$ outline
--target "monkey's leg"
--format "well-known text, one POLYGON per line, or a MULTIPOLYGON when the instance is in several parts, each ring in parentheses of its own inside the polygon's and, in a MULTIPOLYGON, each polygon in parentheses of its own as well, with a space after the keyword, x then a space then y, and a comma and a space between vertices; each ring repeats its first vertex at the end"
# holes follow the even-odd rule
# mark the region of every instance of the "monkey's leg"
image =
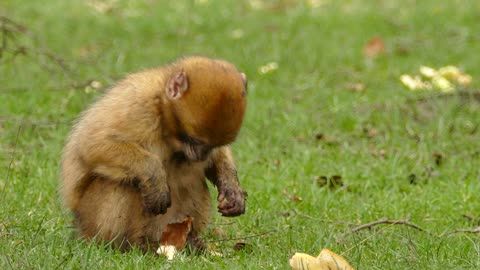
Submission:
POLYGON ((74 209, 75 219, 75 223, 79 232, 84 239, 99 241, 105 243, 111 243, 113 246, 122 250, 129 250, 131 246, 135 246, 145 251, 148 249, 148 243, 144 240, 148 238, 143 229, 150 219, 151 215, 143 213, 143 204, 141 195, 138 188, 130 185, 120 184, 115 181, 97 177, 93 180, 80 200, 76 209, 74 209))
POLYGON ((154 214, 164 214, 171 205, 171 200, 165 169, 163 164, 159 158, 142 147, 135 143, 124 142, 120 140, 111 139, 107 141, 93 142, 84 146, 85 151, 82 156, 83 160, 92 167, 94 173, 105 177, 112 180, 121 181, 129 180, 132 181, 137 181, 147 210, 154 214))
POLYGON ((230 148, 227 145, 213 151, 210 158, 209 165, 205 172, 206 177, 217 187, 219 194, 217 198, 219 203, 218 210, 224 216, 234 217, 245 213, 245 202, 247 194, 243 190, 240 185, 237 175, 236 169, 230 148))
POLYGON ((196 253, 196 254, 205 252, 207 249, 207 244, 198 237, 197 234, 193 233, 190 233, 187 238, 187 247, 192 253, 196 253))

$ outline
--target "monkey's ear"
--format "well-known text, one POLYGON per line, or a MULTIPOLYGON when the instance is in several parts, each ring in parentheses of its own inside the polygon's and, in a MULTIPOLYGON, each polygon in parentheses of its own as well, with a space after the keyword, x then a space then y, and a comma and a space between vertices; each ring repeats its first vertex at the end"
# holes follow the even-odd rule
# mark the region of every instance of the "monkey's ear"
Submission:
POLYGON ((247 83, 247 78, 246 74, 242 72, 243 73, 240 73, 242 79, 245 84, 247 83))
POLYGON ((166 94, 168 98, 173 99, 178 99, 182 97, 184 93, 188 90, 188 80, 186 72, 182 70, 182 71, 179 72, 173 75, 169 80, 166 87, 166 94))
POLYGON ((245 95, 248 91, 248 81, 247 77, 245 73, 241 73, 241 77, 244 84, 245 90, 245 95))

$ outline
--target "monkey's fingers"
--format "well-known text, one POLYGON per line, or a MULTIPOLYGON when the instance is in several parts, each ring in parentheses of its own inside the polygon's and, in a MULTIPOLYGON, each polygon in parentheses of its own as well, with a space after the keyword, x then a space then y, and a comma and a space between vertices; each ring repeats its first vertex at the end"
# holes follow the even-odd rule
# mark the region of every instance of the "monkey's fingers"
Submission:
POLYGON ((217 198, 217 201, 221 203, 222 202, 224 201, 226 197, 225 193, 220 193, 217 198))
POLYGON ((237 216, 242 214, 245 212, 245 208, 244 199, 242 196, 236 196, 234 195, 229 197, 226 201, 221 202, 218 206, 218 210, 222 215, 223 216, 231 217, 233 216, 237 216))
POLYGON ((239 205, 235 205, 231 207, 227 207, 219 208, 219 212, 223 215, 221 216, 230 217, 238 216, 244 213, 244 207, 239 205))

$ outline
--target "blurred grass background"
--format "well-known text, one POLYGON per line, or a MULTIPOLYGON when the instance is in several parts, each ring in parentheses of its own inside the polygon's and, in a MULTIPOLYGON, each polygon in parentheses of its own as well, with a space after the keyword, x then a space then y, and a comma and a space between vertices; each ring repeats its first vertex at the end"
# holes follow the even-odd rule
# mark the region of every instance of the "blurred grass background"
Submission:
POLYGON ((480 244, 478 234, 456 230, 477 228, 480 220, 480 179, 479 100, 480 2, 472 0, 422 1, 369 0, 251 1, 155 1, 151 0, 31 1, 5 0, 0 3, 1 29, 0 88, 0 268, 11 269, 288 269, 288 258, 295 252, 318 253, 324 246, 342 255, 358 269, 480 269, 480 244), (242 183, 249 194, 247 214, 234 220, 216 216, 204 239, 225 257, 186 256, 169 264, 162 258, 135 252, 124 254, 72 239, 71 217, 62 208, 57 195, 58 167, 63 144, 72 122, 104 89, 128 73, 170 62, 182 56, 197 54, 226 59, 235 64, 249 76, 249 104, 245 123, 234 147, 242 183), (473 83, 450 94, 428 91, 408 91, 399 81, 400 74, 415 73, 422 64, 436 68, 453 64, 472 76, 473 83), (384 218, 410 221, 428 232, 401 225, 383 225, 352 233, 351 228, 384 218), (371 57, 364 53, 373 38, 384 44, 371 57), (246 241, 247 248, 234 252, 232 247, 239 241, 246 241))

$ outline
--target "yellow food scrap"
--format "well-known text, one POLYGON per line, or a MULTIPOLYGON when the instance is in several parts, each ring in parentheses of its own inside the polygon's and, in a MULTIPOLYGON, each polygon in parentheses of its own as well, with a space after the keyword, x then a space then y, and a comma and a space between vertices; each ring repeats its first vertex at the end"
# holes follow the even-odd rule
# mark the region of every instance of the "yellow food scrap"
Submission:
POLYGON ((472 81, 472 77, 468 74, 462 72, 458 67, 449 65, 441 68, 437 70, 433 68, 426 66, 421 66, 419 69, 419 75, 414 75, 404 74, 400 76, 400 80, 404 86, 413 91, 422 90, 435 90, 443 92, 451 92, 456 91, 459 86, 464 87, 470 85, 472 81))
POLYGON ((337 254, 327 249, 323 249, 320 254, 316 257, 307 254, 301 253, 295 253, 289 261, 289 263, 293 270, 355 270, 344 258, 337 254))
POLYGON ((161 245, 156 252, 160 255, 166 256, 169 261, 174 259, 178 253, 176 247, 172 245, 161 245))

